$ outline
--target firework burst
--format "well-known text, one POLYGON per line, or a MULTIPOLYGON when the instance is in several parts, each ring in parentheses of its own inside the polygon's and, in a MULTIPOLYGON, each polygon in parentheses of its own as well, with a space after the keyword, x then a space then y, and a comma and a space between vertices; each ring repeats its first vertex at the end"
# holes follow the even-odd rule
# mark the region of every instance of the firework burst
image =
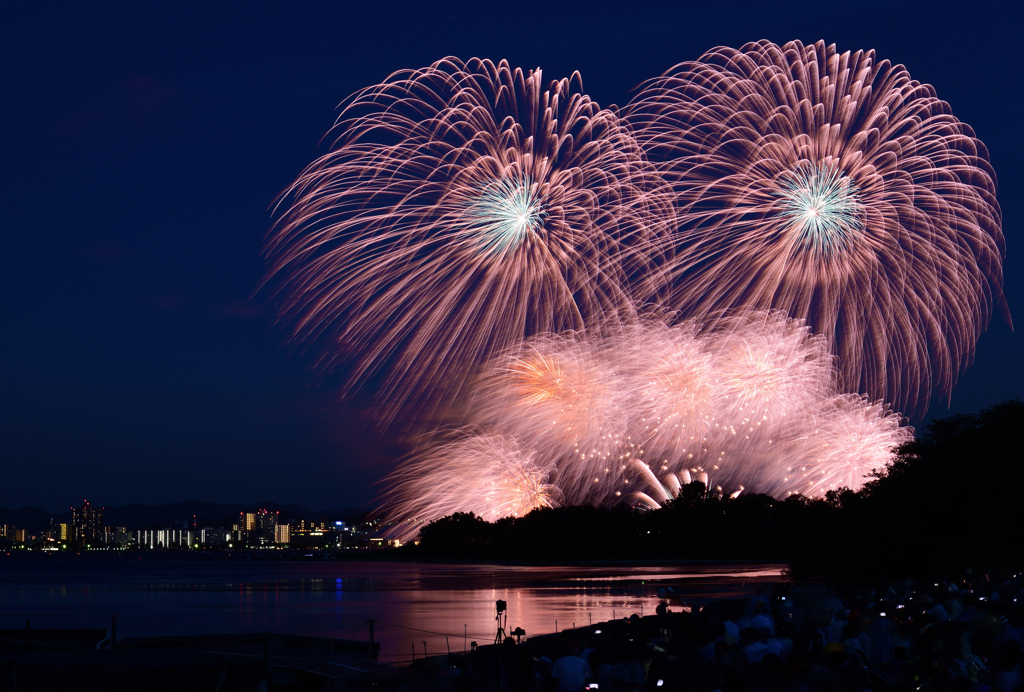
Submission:
POLYGON ((723 420, 729 422, 725 427, 729 434, 739 434, 746 437, 784 422, 786 416, 798 416, 811 408, 823 391, 827 391, 834 381, 833 360, 823 339, 812 335, 809 328, 800 321, 790 319, 777 310, 738 318, 732 317, 714 321, 715 328, 708 335, 706 348, 715 355, 720 376, 719 385, 722 397, 723 420))
POLYGON ((904 67, 877 60, 872 51, 839 54, 833 46, 793 42, 780 46, 762 40, 739 49, 718 48, 647 83, 624 112, 649 156, 675 190, 680 226, 672 242, 678 251, 666 272, 673 287, 665 301, 684 315, 700 316, 722 311, 780 309, 826 337, 839 362, 843 388, 889 401, 902 410, 920 413, 935 391, 948 396, 958 375, 973 357, 974 347, 995 305, 1010 319, 1002 291, 1002 262, 1005 252, 995 178, 985 147, 929 86, 913 81, 904 67))
POLYGON ((264 244, 271 282, 281 301, 281 313, 298 342, 322 346, 319 367, 329 372, 343 362, 354 389, 369 384, 383 407, 378 419, 389 422, 410 401, 423 411, 433 403, 452 401, 477 365, 532 334, 587 329, 591 324, 634 311, 633 285, 646 286, 653 275, 652 237, 671 222, 674 207, 631 134, 614 113, 600 108, 583 93, 579 76, 543 84, 540 69, 526 73, 505 63, 447 58, 421 70, 400 72, 348 99, 331 134, 331 150, 308 167, 282 196, 279 218, 264 244))
POLYGON ((557 481, 568 504, 586 503, 594 492, 593 487, 636 453, 629 437, 630 392, 625 377, 606 349, 595 347, 599 342, 595 337, 573 338, 546 335, 534 338, 496 360, 475 386, 467 413, 474 423, 500 430, 555 464, 557 481))
POLYGON ((628 390, 632 392, 630 404, 633 415, 630 438, 635 440, 650 458, 660 458, 664 455, 686 455, 690 458, 703 447, 716 422, 715 415, 720 403, 720 375, 715 366, 715 358, 706 348, 697 324, 692 321, 672 328, 656 320, 639 325, 626 327, 605 342, 605 351, 614 354, 620 363, 627 364, 628 390))
POLYGON ((583 95, 580 76, 544 83, 541 74, 483 60, 445 59, 421 70, 399 72, 347 99, 329 139, 329 151, 309 166, 283 195, 264 247, 270 285, 295 343, 318 348, 320 370, 344 372, 348 389, 375 396, 381 426, 442 421, 449 427, 425 439, 388 482, 387 512, 406 529, 459 510, 492 519, 559 504, 634 502, 658 507, 695 479, 724 493, 819 494, 843 485, 855 488, 913 433, 882 401, 916 415, 936 391, 948 396, 996 306, 1010 319, 1002 289, 1003 240, 995 179, 985 148, 930 88, 870 52, 838 54, 834 46, 760 42, 738 49, 718 48, 647 83, 620 116, 583 95))
MULTIPOLYGON (((477 383, 465 415, 470 423, 454 454, 429 440, 391 482, 391 516, 409 536, 408 516, 428 521, 465 508, 463 473, 469 488, 481 488, 481 480, 508 475, 509 458, 524 459, 543 494, 567 504, 610 504, 628 502, 655 508, 678 494, 683 485, 697 480, 721 493, 762 492, 782 498, 794 492, 816 497, 839 487, 860 488, 869 473, 886 465, 893 448, 911 439, 914 430, 900 425, 900 416, 860 395, 839 394, 833 358, 822 337, 813 335, 803 323, 773 311, 671 327, 652 320, 579 338, 541 336, 496 359, 477 383), (493 439, 515 452, 492 452, 493 439), (462 448, 488 452, 464 454, 462 448)), ((471 490, 480 516, 507 516, 537 501, 524 501, 520 483, 499 486, 491 495, 471 490)))
POLYGON ((455 435, 454 439, 432 438, 421 453, 400 468, 392 478, 383 506, 391 519, 402 528, 397 532, 404 536, 414 535, 422 524, 456 512, 472 513, 489 521, 509 516, 520 517, 538 508, 559 506, 562 498, 560 490, 548 481, 554 470, 552 465, 536 464, 536 454, 524 451, 515 440, 507 436, 466 430, 455 435))
POLYGON ((766 475, 766 480, 772 478, 771 487, 772 494, 795 493, 811 496, 842 487, 857 489, 865 482, 865 475, 882 469, 890 458, 892 448, 913 440, 913 428, 900 426, 901 417, 860 395, 840 394, 822 401, 805 425, 807 431, 791 440, 788 451, 793 455, 780 454, 780 460, 785 459, 787 467, 766 475))

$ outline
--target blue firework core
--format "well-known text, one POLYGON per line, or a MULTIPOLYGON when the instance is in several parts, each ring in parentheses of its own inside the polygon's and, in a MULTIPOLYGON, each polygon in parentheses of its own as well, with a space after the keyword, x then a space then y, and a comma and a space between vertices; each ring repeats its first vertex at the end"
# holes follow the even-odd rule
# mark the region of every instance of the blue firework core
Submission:
POLYGON ((793 236, 797 244, 807 251, 823 257, 828 257, 840 251, 864 231, 864 210, 857 187, 847 177, 831 166, 804 161, 782 179, 780 186, 782 224, 784 232, 793 236))
POLYGON ((482 249, 489 254, 500 254, 518 247, 526 238, 537 233, 541 229, 545 213, 529 177, 521 179, 501 179, 488 186, 468 210, 468 230, 477 238, 482 249))

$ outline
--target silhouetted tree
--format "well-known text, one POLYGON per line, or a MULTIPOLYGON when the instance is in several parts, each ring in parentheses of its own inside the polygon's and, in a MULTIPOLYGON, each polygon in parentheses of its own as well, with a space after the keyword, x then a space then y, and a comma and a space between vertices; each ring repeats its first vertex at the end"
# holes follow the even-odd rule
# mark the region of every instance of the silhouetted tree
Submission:
POLYGON ((471 513, 457 513, 437 520, 423 527, 420 531, 420 543, 423 551, 431 554, 458 557, 478 554, 490 547, 493 529, 491 524, 471 513))
POLYGON ((507 518, 491 524, 471 514, 454 514, 422 528, 420 554, 471 559, 508 559, 550 561, 629 558, 758 559, 789 561, 796 576, 825 576, 839 580, 943 574, 966 567, 1012 569, 1024 566, 1024 546, 1016 536, 1020 522, 1020 492, 1024 482, 1020 437, 1024 427, 1024 404, 1015 399, 971 415, 960 415, 933 422, 918 439, 901 447, 891 463, 858 492, 845 488, 829 491, 821 500, 795 495, 781 501, 766 495, 743 494, 732 500, 696 481, 682 487, 677 497, 658 510, 644 511, 624 505, 607 509, 589 506, 539 509, 521 518, 507 518))

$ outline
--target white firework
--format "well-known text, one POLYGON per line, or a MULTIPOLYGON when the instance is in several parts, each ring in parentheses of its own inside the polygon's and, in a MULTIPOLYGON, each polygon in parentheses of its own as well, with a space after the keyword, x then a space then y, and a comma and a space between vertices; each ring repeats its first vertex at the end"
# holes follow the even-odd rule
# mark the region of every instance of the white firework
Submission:
POLYGON ((820 258, 826 259, 843 250, 862 235, 864 227, 864 210, 857 187, 833 165, 821 165, 807 161, 800 161, 794 169, 781 177, 779 194, 781 206, 780 216, 783 221, 781 225, 790 236, 795 249, 811 252, 820 258))
POLYGON ((543 220, 546 215, 531 179, 527 176, 520 180, 502 179, 493 183, 469 206, 463 228, 465 233, 473 238, 486 253, 498 255, 513 251, 528 237, 536 237, 542 227, 543 220))

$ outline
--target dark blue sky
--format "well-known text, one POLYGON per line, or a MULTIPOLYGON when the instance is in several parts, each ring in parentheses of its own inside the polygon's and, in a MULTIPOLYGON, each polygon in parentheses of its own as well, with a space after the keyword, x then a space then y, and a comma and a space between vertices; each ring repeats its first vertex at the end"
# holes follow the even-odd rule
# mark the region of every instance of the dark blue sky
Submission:
MULTIPOLYGON (((997 173, 1008 249, 1005 289, 1013 314, 1022 322, 1023 287, 1019 275, 1023 95, 1019 50, 1020 12, 1007 3, 785 3, 780 11, 764 3, 560 4, 340 2, 272 7, 245 3, 209 10, 211 4, 129 3, 99 11, 59 7, 5 13, 0 23, 0 71, 3 75, 0 282, 3 300, 0 344, 0 506, 34 505, 59 511, 84 497, 106 506, 186 500, 295 502, 314 508, 368 503, 399 445, 360 434, 357 415, 343 407, 329 387, 315 387, 306 360, 285 350, 263 296, 249 299, 263 271, 258 249, 270 221, 269 203, 313 157, 341 99, 401 68, 422 67, 444 56, 502 58, 524 68, 540 66, 551 79, 580 71, 586 91, 602 105, 625 103, 636 84, 717 45, 737 46, 756 39, 834 42, 842 50, 875 48, 881 58, 905 64, 914 78, 931 84, 988 146, 997 173)), ((997 318, 978 344, 976 361, 954 391, 952 404, 936 403, 929 416, 971 411, 1024 394, 1022 339, 997 318)))

